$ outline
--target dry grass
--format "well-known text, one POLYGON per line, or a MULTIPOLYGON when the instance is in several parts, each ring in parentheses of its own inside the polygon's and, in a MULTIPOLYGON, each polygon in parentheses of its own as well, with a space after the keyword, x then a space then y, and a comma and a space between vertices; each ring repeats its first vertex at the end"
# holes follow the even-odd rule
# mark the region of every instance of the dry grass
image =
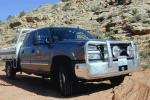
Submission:
POLYGON ((5 62, 2 62, 0 59, 0 66, 6 65, 5 64, 5 62))

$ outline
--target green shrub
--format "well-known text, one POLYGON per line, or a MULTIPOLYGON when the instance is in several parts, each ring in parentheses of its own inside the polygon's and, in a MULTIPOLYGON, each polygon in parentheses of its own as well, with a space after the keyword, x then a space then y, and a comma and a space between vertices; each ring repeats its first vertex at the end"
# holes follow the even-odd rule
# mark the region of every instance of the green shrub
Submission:
POLYGON ((99 10, 101 8, 99 6, 95 6, 90 9, 91 12, 95 12, 99 10))
POLYGON ((5 64, 5 62, 2 62, 0 59, 0 66, 6 65, 5 64))
POLYGON ((136 20, 138 21, 142 20, 142 15, 139 14, 135 16, 136 20))
POLYGON ((70 9, 70 7, 67 3, 62 9, 64 11, 66 11, 70 9))
POLYGON ((150 9, 147 9, 147 13, 150 13, 150 9))
POLYGON ((25 15, 25 12, 24 11, 20 12, 19 18, 20 17, 21 17, 25 15))
POLYGON ((123 12, 126 13, 130 11, 129 9, 123 9, 122 13, 123 12))
POLYGON ((150 18, 150 13, 148 15, 150 18))
POLYGON ((117 13, 111 13, 108 17, 107 19, 111 19, 113 17, 117 16, 117 13))
POLYGON ((145 70, 150 68, 150 65, 144 65, 142 66, 143 70, 145 70))
POLYGON ((111 32, 106 32, 105 35, 106 37, 110 36, 115 35, 115 32, 113 31, 109 31, 111 32))
POLYGON ((0 20, 0 24, 1 26, 3 22, 0 20))
POLYGON ((133 9, 132 12, 134 15, 138 13, 139 13, 138 9, 133 9))
POLYGON ((142 15, 138 14, 136 15, 131 19, 131 23, 136 23, 141 20, 143 19, 142 15))
MULTIPOLYGON (((6 41, 6 43, 11 44, 11 43, 15 43, 17 41, 18 35, 16 34, 17 35, 13 35, 12 39, 6 41)), ((8 38, 10 37, 6 37, 4 38, 8 38)))
POLYGON ((10 15, 7 17, 7 21, 13 18, 14 17, 10 15))
POLYGON ((41 8, 43 6, 41 5, 38 7, 41 8))
POLYGON ((147 48, 146 46, 144 51, 140 53, 140 56, 144 59, 145 59, 149 58, 150 54, 150 47, 147 46, 147 48))
POLYGON ((42 20, 48 20, 49 18, 47 16, 43 16, 42 20))
POLYGON ((106 20, 106 16, 101 16, 101 17, 97 19, 96 18, 97 22, 102 22, 106 20))

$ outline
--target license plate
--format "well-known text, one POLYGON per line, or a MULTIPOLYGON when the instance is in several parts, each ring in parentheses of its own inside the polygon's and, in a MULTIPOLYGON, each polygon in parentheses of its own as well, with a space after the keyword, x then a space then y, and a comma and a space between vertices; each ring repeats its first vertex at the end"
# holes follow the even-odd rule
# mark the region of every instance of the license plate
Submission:
POLYGON ((122 65, 124 66, 119 66, 119 71, 124 71, 128 70, 128 69, 127 65, 122 65))
POLYGON ((118 61, 118 65, 120 66, 124 65, 127 65, 127 58, 119 58, 118 61))

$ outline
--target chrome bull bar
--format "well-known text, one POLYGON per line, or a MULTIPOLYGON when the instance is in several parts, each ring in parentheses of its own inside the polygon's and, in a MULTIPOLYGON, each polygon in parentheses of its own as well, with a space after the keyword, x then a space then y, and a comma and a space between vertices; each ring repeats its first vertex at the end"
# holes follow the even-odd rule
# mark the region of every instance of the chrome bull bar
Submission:
POLYGON ((108 53, 107 51, 109 57, 108 58, 108 68, 111 68, 113 65, 113 59, 111 47, 111 44, 119 44, 126 43, 130 43, 133 48, 134 54, 133 63, 136 64, 137 60, 138 58, 139 60, 138 48, 137 43, 132 41, 114 41, 109 40, 105 41, 104 42, 102 41, 88 41, 85 45, 85 60, 87 64, 89 64, 88 55, 88 46, 89 44, 100 45, 106 45, 107 49, 108 53))

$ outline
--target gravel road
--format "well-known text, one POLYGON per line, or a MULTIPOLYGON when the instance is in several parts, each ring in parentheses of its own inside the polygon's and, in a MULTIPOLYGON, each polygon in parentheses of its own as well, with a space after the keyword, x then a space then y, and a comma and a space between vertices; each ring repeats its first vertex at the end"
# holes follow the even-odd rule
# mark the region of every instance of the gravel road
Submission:
POLYGON ((6 67, 2 66, 0 68, 0 100, 61 100, 59 99, 66 100, 150 100, 150 93, 149 95, 150 89, 150 69, 148 69, 144 71, 141 70, 137 72, 131 73, 130 76, 126 76, 124 81, 123 82, 123 83, 118 86, 113 86, 109 81, 85 83, 78 83, 76 89, 75 87, 74 94, 71 96, 67 97, 63 97, 60 93, 60 92, 55 89, 50 79, 43 79, 40 77, 39 77, 32 75, 28 75, 24 73, 22 74, 17 73, 17 75, 15 79, 13 80, 6 78, 5 72, 4 69, 6 67))

